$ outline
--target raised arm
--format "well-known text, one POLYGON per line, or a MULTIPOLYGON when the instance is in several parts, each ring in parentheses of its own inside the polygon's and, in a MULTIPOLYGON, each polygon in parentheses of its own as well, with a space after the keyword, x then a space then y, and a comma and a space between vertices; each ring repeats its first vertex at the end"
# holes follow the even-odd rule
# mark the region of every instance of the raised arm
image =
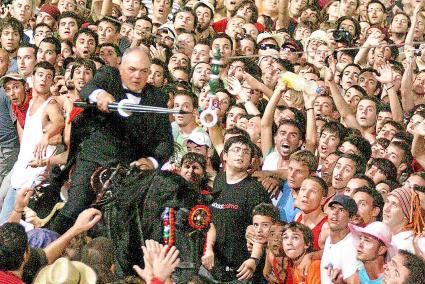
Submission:
POLYGON ((411 152, 414 158, 418 161, 421 166, 425 168, 425 120, 418 125, 415 129, 414 139, 413 139, 411 152))
POLYGON ((305 92, 303 92, 303 96, 305 105, 306 113, 306 136, 305 149, 313 153, 315 152, 317 143, 317 135, 315 114, 313 105, 316 97, 317 97, 317 93, 316 95, 309 95, 305 92))
POLYGON ((415 61, 416 57, 413 53, 413 47, 411 46, 405 45, 405 50, 407 65, 402 77, 401 88, 400 87, 401 93, 402 105, 404 112, 409 113, 415 106, 414 102, 413 93, 413 70, 416 63, 415 61))
POLYGON ((247 114, 252 115, 260 115, 260 113, 258 109, 250 99, 249 95, 243 90, 241 84, 238 79, 230 77, 227 77, 223 80, 226 84, 226 88, 233 96, 237 96, 244 105, 245 108, 247 112, 247 114))
POLYGON ((276 24, 276 29, 284 28, 288 28, 289 24, 290 17, 289 14, 289 0, 280 0, 279 3, 278 9, 279 13, 278 14, 278 18, 276 24))
POLYGON ((275 89, 274 92, 267 105, 265 111, 261 120, 261 148, 263 157, 266 157, 273 145, 273 139, 272 128, 274 120, 274 114, 278 103, 281 97, 282 93, 286 90, 286 86, 282 84, 278 84, 275 89))
POLYGON ((413 46, 414 35, 416 26, 417 25, 418 15, 421 12, 422 4, 423 1, 418 1, 416 4, 411 20, 411 25, 405 39, 405 44, 408 45, 413 46))
POLYGON ((393 120, 403 124, 403 113, 401 104, 398 98, 397 93, 394 87, 394 73, 392 69, 390 64, 386 64, 378 68, 379 76, 374 76, 383 86, 383 92, 386 92, 389 97, 390 106, 393 120))

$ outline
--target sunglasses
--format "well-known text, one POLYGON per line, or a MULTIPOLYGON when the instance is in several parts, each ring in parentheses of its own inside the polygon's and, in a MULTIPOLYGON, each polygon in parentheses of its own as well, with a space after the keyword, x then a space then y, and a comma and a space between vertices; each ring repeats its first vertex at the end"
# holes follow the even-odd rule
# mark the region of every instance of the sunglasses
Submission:
POLYGON ((277 45, 271 44, 260 44, 259 47, 260 50, 264 50, 273 49, 277 51, 279 51, 279 47, 277 45))
POLYGON ((282 46, 281 51, 285 51, 296 52, 298 51, 294 48, 289 46, 282 46))

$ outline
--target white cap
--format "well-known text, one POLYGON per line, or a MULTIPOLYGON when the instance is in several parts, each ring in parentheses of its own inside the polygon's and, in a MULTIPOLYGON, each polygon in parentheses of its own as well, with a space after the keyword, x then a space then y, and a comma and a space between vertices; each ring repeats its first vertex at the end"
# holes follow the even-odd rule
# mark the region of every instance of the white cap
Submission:
POLYGON ((200 146, 206 146, 210 148, 211 148, 211 141, 208 134, 204 133, 205 132, 193 131, 189 136, 186 141, 186 143, 190 141, 200 146))

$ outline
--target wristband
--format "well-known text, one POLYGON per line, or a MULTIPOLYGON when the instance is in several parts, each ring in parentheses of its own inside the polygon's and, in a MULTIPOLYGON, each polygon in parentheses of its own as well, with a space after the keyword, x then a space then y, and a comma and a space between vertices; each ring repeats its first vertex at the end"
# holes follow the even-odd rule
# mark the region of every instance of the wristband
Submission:
POLYGON ((385 88, 386 92, 387 91, 393 88, 395 86, 393 85, 390 87, 385 88))
POLYGON ((253 259, 255 261, 255 265, 257 266, 260 260, 258 258, 254 257, 251 256, 249 259, 253 259))
POLYGON ((13 211, 17 212, 15 213, 23 214, 24 210, 20 211, 19 211, 14 208, 13 211))
POLYGON ((311 108, 307 108, 306 111, 313 110, 315 109, 312 107, 311 108))

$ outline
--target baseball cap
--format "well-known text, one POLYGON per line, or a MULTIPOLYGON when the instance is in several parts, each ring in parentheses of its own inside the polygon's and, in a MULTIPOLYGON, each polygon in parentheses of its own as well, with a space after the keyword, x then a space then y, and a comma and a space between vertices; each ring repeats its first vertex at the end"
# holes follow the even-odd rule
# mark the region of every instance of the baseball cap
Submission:
POLYGON ((24 83, 26 82, 25 78, 19 74, 17 73, 9 73, 0 78, 0 85, 2 88, 4 84, 11 80, 22 81, 24 83))
POLYGON ((350 197, 346 195, 342 194, 339 194, 335 196, 329 204, 329 206, 331 206, 336 203, 342 206, 343 206, 343 208, 349 212, 349 215, 350 217, 357 213, 358 208, 356 202, 350 197))
POLYGON ((190 134, 186 141, 186 144, 189 140, 190 141, 200 146, 206 146, 210 148, 211 148, 211 141, 207 133, 196 131, 190 134))
POLYGON ((302 50, 302 49, 301 45, 294 40, 293 39, 289 39, 287 40, 283 43, 282 48, 286 47, 290 47, 294 48, 297 52, 301 52, 302 50))
POLYGON ((45 5, 42 5, 39 11, 39 13, 46 13, 50 15, 52 17, 57 21, 60 15, 60 11, 59 10, 56 6, 47 4, 43 4, 45 5))

